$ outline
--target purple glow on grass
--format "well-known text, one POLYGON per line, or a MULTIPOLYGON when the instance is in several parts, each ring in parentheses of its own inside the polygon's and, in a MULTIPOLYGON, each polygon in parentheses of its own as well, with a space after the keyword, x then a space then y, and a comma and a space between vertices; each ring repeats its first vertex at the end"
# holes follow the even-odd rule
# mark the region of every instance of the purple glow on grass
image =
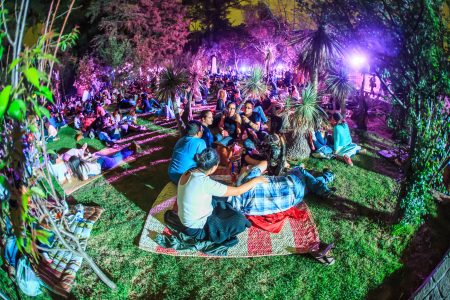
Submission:
POLYGON ((122 143, 139 138, 150 135, 154 134, 156 132, 145 132, 145 133, 134 135, 127 138, 122 138, 124 139, 117 140, 117 143, 122 143))
POLYGON ((163 159, 155 161, 154 161, 149 164, 150 165, 143 166, 130 170, 128 170, 119 174, 115 176, 113 176, 107 179, 107 182, 110 183, 110 184, 115 182, 124 177, 137 173, 150 167, 150 166, 154 166, 170 162, 171 159, 163 159))
POLYGON ((130 157, 129 161, 128 158, 124 161, 128 162, 138 158, 142 157, 146 155, 148 155, 163 149, 163 147, 153 147, 155 148, 150 148, 137 154, 130 157))
POLYGON ((111 184, 126 176, 136 173, 145 169, 149 167, 147 166, 141 166, 141 167, 123 172, 115 176, 113 176, 107 179, 107 182, 111 184))
MULTIPOLYGON (((159 135, 142 140, 136 141, 137 144, 140 145, 150 142, 158 140, 166 137, 170 135, 168 134, 162 134, 160 135, 159 135)), ((127 147, 131 145, 132 144, 128 143, 123 145, 125 147, 127 147)))

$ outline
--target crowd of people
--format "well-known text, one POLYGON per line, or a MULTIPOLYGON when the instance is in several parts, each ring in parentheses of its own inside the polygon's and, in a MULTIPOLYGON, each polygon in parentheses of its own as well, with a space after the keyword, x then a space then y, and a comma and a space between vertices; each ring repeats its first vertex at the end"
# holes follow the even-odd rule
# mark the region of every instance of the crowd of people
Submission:
MULTIPOLYGON (((324 170, 320 176, 313 176, 302 166, 291 167, 286 158, 287 141, 284 133, 287 122, 283 105, 288 97, 293 101, 301 102, 301 85, 292 84, 288 75, 281 79, 270 79, 268 91, 264 96, 248 95, 243 100, 241 81, 237 75, 207 76, 197 88, 186 88, 184 93, 178 93, 175 98, 164 101, 156 101, 153 90, 147 89, 126 97, 117 90, 104 89, 95 96, 85 95, 81 98, 72 98, 62 103, 58 109, 49 105, 50 117, 45 123, 46 141, 58 140, 58 130, 70 123, 78 131, 77 140, 83 137, 97 138, 108 147, 118 147, 117 142, 127 134, 147 130, 138 124, 137 114, 152 114, 159 118, 170 120, 175 118, 171 102, 176 100, 182 116, 186 108, 188 97, 192 96, 194 106, 201 109, 198 118, 191 119, 186 125, 184 136, 179 139, 174 147, 168 170, 169 179, 178 187, 177 213, 167 214, 168 222, 185 234, 199 240, 207 240, 230 247, 237 243, 236 235, 250 226, 249 218, 263 215, 282 214, 296 207, 308 192, 327 198, 334 192, 327 185, 335 178, 331 170, 324 170), (220 164, 230 170, 234 183, 226 185, 210 178, 220 164)), ((116 166, 129 156, 141 150, 134 141, 129 147, 120 150, 110 156, 93 156, 88 153, 85 144, 78 149, 71 149, 59 155, 55 153, 50 154, 51 171, 61 184, 75 176, 80 180, 86 180, 116 166)), ((337 158, 352 166, 351 157, 363 149, 353 143, 344 117, 334 112, 329 121, 325 120, 307 137, 314 157, 328 159, 337 158)), ((330 256, 318 248, 311 250, 315 257, 326 264, 334 262, 330 256)))
MULTIPOLYGON (((284 99, 289 96, 295 101, 302 101, 296 85, 285 86, 272 83, 272 87, 264 97, 249 97, 244 101, 241 96, 239 82, 231 77, 208 82, 212 87, 216 87, 215 109, 205 109, 200 112, 198 120, 191 120, 186 126, 185 135, 176 142, 168 170, 170 180, 177 185, 177 212, 166 213, 166 221, 177 230, 193 238, 231 246, 237 243, 236 236, 252 225, 249 221, 252 217, 286 213, 303 201, 304 197, 308 192, 323 197, 330 197, 334 191, 327 186, 334 178, 333 173, 326 168, 320 175, 315 177, 302 166, 291 168, 286 158, 286 139, 284 133, 286 121, 284 111, 284 99), (224 184, 211 179, 211 175, 215 173, 219 165, 229 169, 236 180, 234 185, 224 184)), ((329 159, 336 157, 349 165, 353 164, 351 157, 362 151, 361 147, 352 142, 349 128, 344 117, 337 113, 333 113, 328 124, 322 123, 309 137, 311 149, 315 157, 329 159)), ((327 251, 331 248, 328 244, 324 249, 311 249, 311 253, 320 261, 326 264, 333 264, 333 259, 327 251)))

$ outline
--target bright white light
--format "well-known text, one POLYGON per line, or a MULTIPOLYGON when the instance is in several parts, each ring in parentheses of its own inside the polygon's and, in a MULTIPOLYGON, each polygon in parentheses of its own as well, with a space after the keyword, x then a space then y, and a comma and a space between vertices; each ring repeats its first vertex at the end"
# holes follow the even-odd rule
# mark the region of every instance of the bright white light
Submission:
POLYGON ((355 54, 350 57, 350 63, 352 67, 356 69, 360 69, 361 68, 367 64, 367 58, 362 54, 355 54))
POLYGON ((247 72, 247 67, 245 66, 241 66, 240 71, 243 73, 247 72))

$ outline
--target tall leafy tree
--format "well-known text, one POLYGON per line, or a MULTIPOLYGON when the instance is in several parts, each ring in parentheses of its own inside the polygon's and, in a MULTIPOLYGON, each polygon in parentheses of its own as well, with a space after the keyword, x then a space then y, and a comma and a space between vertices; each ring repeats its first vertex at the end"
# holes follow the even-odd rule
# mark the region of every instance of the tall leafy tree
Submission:
POLYGON ((125 0, 117 1, 93 1, 89 9, 92 20, 100 18, 99 26, 100 32, 94 39, 98 55, 109 65, 114 65, 122 61, 132 61, 137 65, 150 67, 160 65, 180 54, 187 40, 188 34, 189 21, 186 16, 185 8, 180 1, 125 0))
POLYGON ((333 106, 335 106, 335 102, 338 101, 340 106, 341 113, 345 116, 346 110, 346 99, 354 89, 353 83, 351 81, 348 73, 346 69, 341 67, 331 71, 327 77, 325 81, 326 86, 329 93, 333 96, 335 100, 333 106))
POLYGON ((220 37, 220 35, 229 30, 232 25, 228 17, 229 9, 241 7, 241 1, 237 0, 183 0, 183 4, 188 7, 188 15, 195 24, 195 29, 201 32, 203 37, 210 46, 220 37))
POLYGON ((293 39, 293 43, 298 45, 300 52, 299 60, 300 64, 307 67, 311 75, 312 86, 317 94, 318 88, 318 80, 320 72, 325 71, 331 67, 336 59, 342 55, 342 44, 338 38, 336 32, 334 32, 332 27, 321 20, 319 21, 317 29, 313 30, 308 30, 301 33, 293 39))
POLYGON ((302 91, 302 99, 301 103, 294 103, 289 100, 286 104, 286 114, 288 114, 292 128, 293 134, 291 143, 287 150, 288 156, 293 159, 304 159, 310 156, 311 150, 308 143, 307 136, 314 132, 321 120, 326 117, 326 113, 320 106, 318 102, 318 95, 313 85, 309 83, 302 91))
POLYGON ((187 70, 178 66, 168 65, 163 70, 160 75, 159 79, 159 83, 157 91, 157 96, 159 100, 168 103, 170 97, 172 106, 175 116, 180 134, 183 134, 185 126, 181 118, 178 105, 175 99, 178 94, 182 93, 183 88, 189 81, 189 74, 187 70))

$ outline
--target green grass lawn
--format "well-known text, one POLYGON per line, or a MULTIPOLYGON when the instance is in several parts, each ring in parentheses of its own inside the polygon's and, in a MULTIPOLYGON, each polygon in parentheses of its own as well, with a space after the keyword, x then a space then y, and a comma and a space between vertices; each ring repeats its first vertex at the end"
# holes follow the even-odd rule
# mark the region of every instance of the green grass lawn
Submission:
MULTIPOLYGON (((305 162, 308 169, 320 171, 326 166, 335 172, 336 178, 332 185, 337 188, 338 198, 327 200, 307 196, 305 200, 309 205, 318 228, 322 242, 335 242, 334 256, 337 262, 332 266, 326 267, 303 255, 232 259, 174 257, 154 254, 138 249, 137 245, 149 210, 160 191, 168 181, 167 162, 150 166, 153 161, 170 158, 173 146, 177 139, 172 130, 163 130, 167 136, 144 145, 144 149, 151 147, 161 147, 161 149, 130 164, 127 168, 149 167, 111 184, 107 183, 107 178, 122 171, 113 172, 77 191, 73 196, 79 202, 88 205, 98 205, 106 209, 96 225, 88 242, 87 252, 119 287, 116 291, 109 290, 85 264, 78 273, 72 294, 78 299, 184 299, 188 298, 223 299, 364 299, 369 291, 377 287, 390 275, 401 267, 400 258, 408 240, 392 236, 389 222, 396 203, 397 185, 395 180, 383 174, 381 166, 386 163, 371 152, 354 159, 355 167, 349 167, 341 162, 310 159, 305 162)), ((69 148, 75 146, 73 129, 67 128, 60 131, 61 140, 49 145, 51 149, 69 148)), ((96 149, 101 147, 98 141, 86 139, 88 143, 96 149)), ((162 129, 146 121, 140 121, 152 130, 162 129)), ((4 273, 0 271, 0 282, 7 284, 4 273)), ((46 299, 50 297, 47 293, 39 298, 46 299)))

